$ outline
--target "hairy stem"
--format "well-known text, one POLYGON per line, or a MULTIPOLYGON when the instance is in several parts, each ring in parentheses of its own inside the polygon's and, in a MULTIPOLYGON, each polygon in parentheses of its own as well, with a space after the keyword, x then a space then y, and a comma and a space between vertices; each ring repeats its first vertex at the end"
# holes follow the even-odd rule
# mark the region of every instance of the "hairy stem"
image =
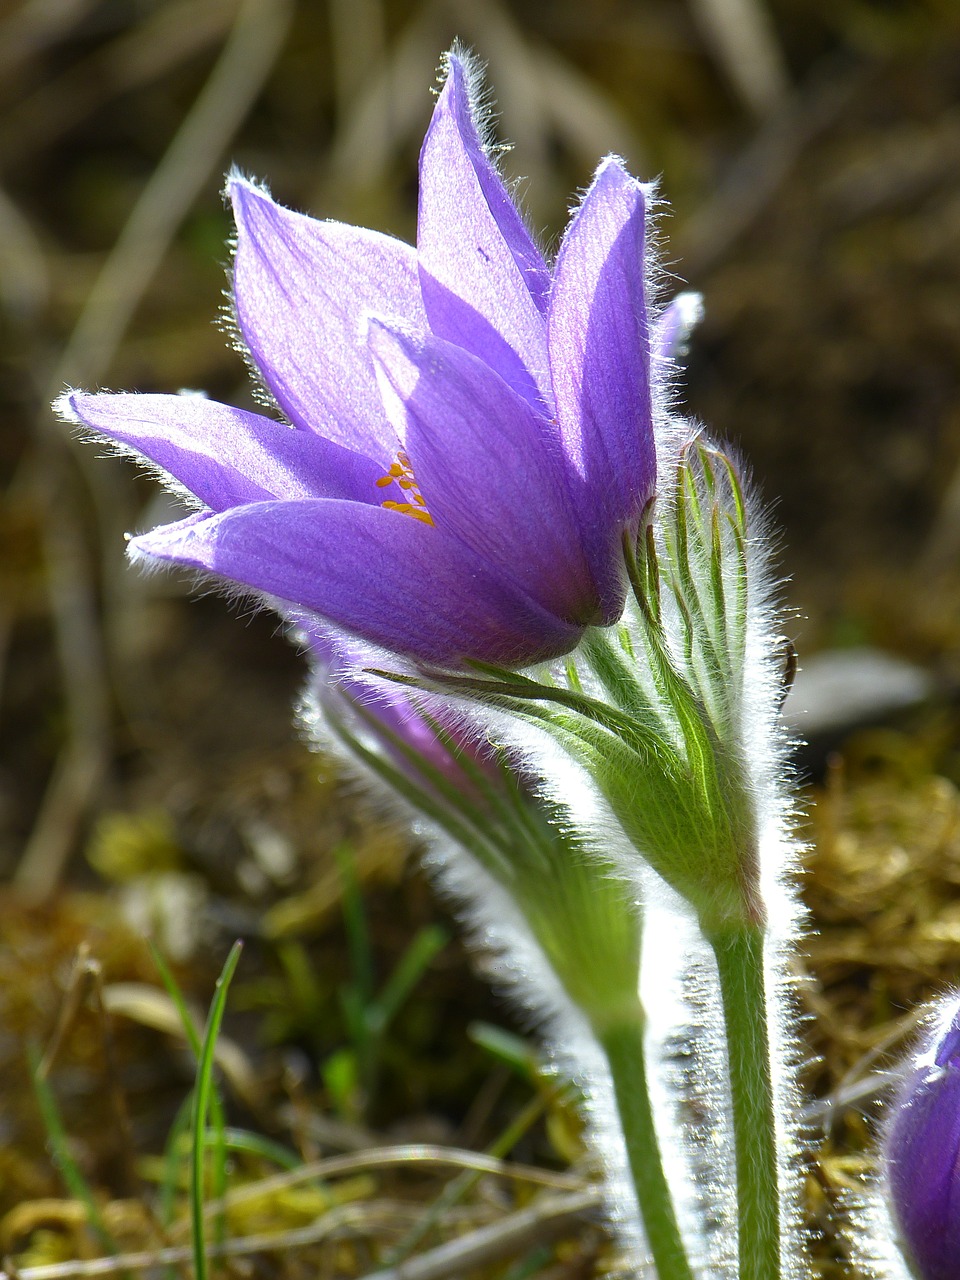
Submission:
POLYGON ((610 1068, 633 1181, 647 1239, 659 1280, 694 1280, 676 1216, 673 1200, 664 1172, 647 1082, 643 1039, 644 1023, 642 1012, 638 1009, 636 1018, 620 1020, 608 1027, 596 1030, 610 1068))
POLYGON ((736 1158, 739 1254, 739 1280, 777 1280, 781 1275, 780 1208, 780 1175, 777 1150, 764 953, 764 925, 750 923, 707 935, 717 960, 727 1039, 736 1158))

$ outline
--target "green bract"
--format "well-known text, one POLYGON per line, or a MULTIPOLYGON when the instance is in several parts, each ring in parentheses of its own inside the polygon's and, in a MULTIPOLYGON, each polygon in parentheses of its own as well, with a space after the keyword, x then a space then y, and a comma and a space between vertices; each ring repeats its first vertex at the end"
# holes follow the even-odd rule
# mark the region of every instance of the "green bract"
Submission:
POLYGON ((697 438, 683 450, 675 468, 673 492, 663 497, 656 518, 651 504, 637 543, 624 546, 634 596, 621 622, 610 628, 590 630, 560 679, 553 675, 537 680, 487 665, 474 664, 475 677, 438 677, 445 688, 510 710, 541 725, 588 771, 641 855, 695 910, 707 934, 760 919, 757 789, 745 740, 752 729, 746 677, 749 614, 747 509, 737 472, 727 455, 697 438))

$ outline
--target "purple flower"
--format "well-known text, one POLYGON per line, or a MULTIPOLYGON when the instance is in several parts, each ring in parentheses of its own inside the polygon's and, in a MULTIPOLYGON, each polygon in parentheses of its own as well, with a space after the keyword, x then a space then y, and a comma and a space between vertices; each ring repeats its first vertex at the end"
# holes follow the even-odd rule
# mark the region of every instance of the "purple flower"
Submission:
MULTIPOLYGON (((310 679, 305 710, 309 725, 318 713, 362 740, 372 737, 375 754, 387 753, 395 767, 408 776, 423 793, 432 794, 435 789, 432 773, 442 777, 472 802, 481 798, 473 779, 482 777, 488 785, 504 788, 504 767, 490 744, 485 729, 462 712, 454 713, 441 698, 430 698, 398 684, 376 679, 365 671, 373 656, 364 646, 307 623, 300 631, 310 662, 310 679)), ((315 733, 320 726, 318 721, 311 725, 315 733)))
POLYGON ((955 1280, 960 1273, 960 1000, 955 996, 944 1002, 934 1031, 915 1060, 893 1106, 884 1142, 883 1153, 889 1199, 906 1257, 920 1280, 955 1280))
POLYGON ((153 463, 195 498, 199 511, 130 541, 133 555, 207 571, 417 661, 456 666, 464 657, 519 666, 571 651, 588 625, 613 623, 621 614, 625 595, 622 535, 636 526, 654 487, 656 464, 652 425, 650 335, 645 279, 647 190, 614 158, 604 159, 566 232, 552 269, 542 256, 481 139, 466 65, 454 54, 421 151, 417 248, 366 229, 315 220, 277 206, 263 189, 235 174, 227 182, 238 229, 233 281, 235 322, 258 375, 286 422, 194 397, 70 393, 59 402, 62 414, 153 463))

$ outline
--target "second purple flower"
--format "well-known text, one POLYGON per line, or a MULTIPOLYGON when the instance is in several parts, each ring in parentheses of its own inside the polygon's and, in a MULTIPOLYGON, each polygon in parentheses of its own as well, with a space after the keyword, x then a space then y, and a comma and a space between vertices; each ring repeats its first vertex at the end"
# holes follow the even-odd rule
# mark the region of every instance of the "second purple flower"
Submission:
POLYGON ((955 995, 942 1001, 933 1027, 907 1070, 892 1106, 883 1145, 884 1168, 890 1204, 906 1257, 918 1280, 954 1280, 960 1273, 960 1002, 955 995))
POLYGON ((421 153, 417 248, 366 229, 312 219, 277 206, 263 189, 236 175, 227 184, 237 224, 233 303, 238 331, 283 422, 197 397, 69 393, 59 404, 62 414, 155 464, 196 501, 195 514, 132 539, 132 554, 210 572, 414 660, 452 667, 469 658, 519 667, 572 650, 588 625, 615 622, 625 601, 622 535, 636 528, 655 485, 650 323, 646 286, 646 189, 613 158, 604 160, 567 229, 552 269, 542 257, 481 138, 466 64, 454 53, 421 153))

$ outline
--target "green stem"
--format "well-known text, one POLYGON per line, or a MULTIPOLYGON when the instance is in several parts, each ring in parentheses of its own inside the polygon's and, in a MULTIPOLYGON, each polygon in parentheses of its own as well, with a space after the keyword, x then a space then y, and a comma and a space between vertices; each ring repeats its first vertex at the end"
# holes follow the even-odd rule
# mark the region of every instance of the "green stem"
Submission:
POLYGON ((717 960, 727 1039, 736 1158, 739 1250, 739 1280, 777 1280, 781 1275, 780 1206, 780 1175, 777 1152, 764 955, 764 925, 757 923, 707 934, 717 960))
POLYGON ((607 1028, 598 1028, 597 1034, 610 1068, 633 1181, 649 1247, 656 1266, 658 1280, 693 1280, 671 1195, 664 1172, 647 1083, 643 1037, 644 1026, 642 1012, 635 1018, 618 1022, 607 1028))

